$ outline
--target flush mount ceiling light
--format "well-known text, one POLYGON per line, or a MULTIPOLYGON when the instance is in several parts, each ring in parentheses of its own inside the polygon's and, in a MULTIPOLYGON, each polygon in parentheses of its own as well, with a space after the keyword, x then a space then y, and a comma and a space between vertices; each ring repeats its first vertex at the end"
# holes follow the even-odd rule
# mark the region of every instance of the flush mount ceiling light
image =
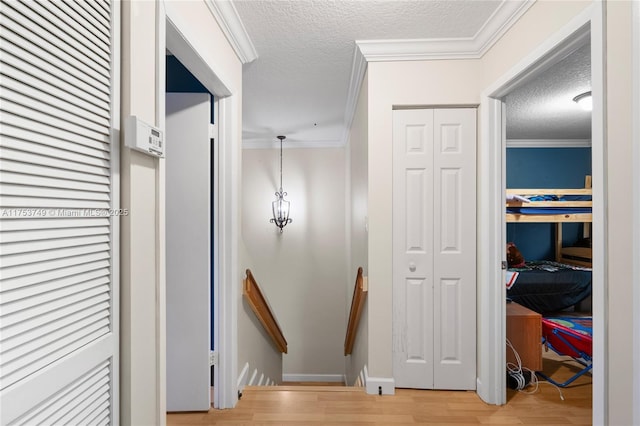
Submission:
POLYGON ((280 141, 280 186, 279 191, 275 193, 276 200, 272 202, 272 210, 273 218, 269 220, 271 223, 275 223, 278 228, 279 226, 281 234, 283 232, 283 228, 288 224, 292 222, 292 220, 289 216, 289 210, 290 202, 283 198, 288 194, 283 191, 282 182, 282 143, 286 136, 276 136, 280 141))
POLYGON ((583 110, 590 111, 592 110, 592 98, 591 91, 590 91, 577 95, 577 96, 573 98, 573 101, 577 103, 583 110))

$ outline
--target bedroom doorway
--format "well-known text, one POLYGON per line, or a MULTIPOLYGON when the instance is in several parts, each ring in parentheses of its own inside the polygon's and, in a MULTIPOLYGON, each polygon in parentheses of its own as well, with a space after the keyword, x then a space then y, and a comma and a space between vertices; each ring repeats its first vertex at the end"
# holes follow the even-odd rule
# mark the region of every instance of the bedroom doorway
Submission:
POLYGON ((509 93, 533 79, 584 44, 584 40, 590 40, 591 64, 591 88, 593 99, 593 109, 591 117, 591 139, 593 194, 592 224, 593 248, 592 290, 593 296, 593 346, 592 417, 594 425, 604 423, 606 403, 604 368, 606 357, 605 305, 604 300, 605 289, 604 210, 604 125, 603 102, 604 97, 603 8, 601 4, 594 3, 568 24, 550 37, 485 90, 482 96, 482 119, 483 139, 488 143, 481 145, 480 166, 496 170, 495 174, 478 177, 481 201, 479 218, 488 224, 486 252, 479 266, 479 277, 483 302, 478 305, 482 307, 479 317, 479 335, 483 336, 480 351, 481 358, 487 357, 491 352, 502 354, 486 361, 480 360, 479 393, 485 401, 502 404, 507 402, 505 381, 506 369, 505 320, 506 300, 505 271, 501 270, 502 261, 506 259, 505 198, 506 178, 506 113, 504 99, 509 93), (498 287, 494 286, 496 282, 503 283, 498 287))
POLYGON ((507 389, 507 403, 516 398, 516 390, 531 391, 536 385, 535 371, 546 375, 546 382, 558 387, 558 396, 578 398, 591 408, 591 337, 573 342, 570 346, 561 348, 554 332, 567 339, 582 335, 558 328, 559 324, 590 333, 592 322, 592 297, 591 190, 592 166, 591 143, 591 111, 575 102, 591 91, 591 47, 589 37, 584 37, 559 61, 509 92, 502 99, 505 106, 505 180, 507 204, 505 231, 507 246, 507 270, 506 274, 507 302, 505 319, 507 344, 507 389), (584 341, 589 343, 580 352, 576 345, 584 341), (584 365, 575 362, 573 358, 579 358, 584 365))

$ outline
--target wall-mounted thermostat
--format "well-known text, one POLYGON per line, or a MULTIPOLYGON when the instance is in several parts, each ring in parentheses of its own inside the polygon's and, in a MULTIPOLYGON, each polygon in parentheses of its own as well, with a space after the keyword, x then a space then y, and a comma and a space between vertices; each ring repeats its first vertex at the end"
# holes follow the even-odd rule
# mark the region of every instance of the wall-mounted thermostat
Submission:
POLYGON ((161 130, 146 123, 134 116, 129 116, 125 122, 125 146, 157 157, 164 157, 164 138, 161 130))

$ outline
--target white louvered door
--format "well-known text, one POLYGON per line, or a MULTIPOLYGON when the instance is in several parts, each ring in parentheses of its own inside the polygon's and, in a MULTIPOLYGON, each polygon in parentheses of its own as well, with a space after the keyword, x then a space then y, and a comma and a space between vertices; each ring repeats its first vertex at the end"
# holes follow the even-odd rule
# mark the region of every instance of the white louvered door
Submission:
POLYGON ((118 93, 116 73, 118 69, 118 3, 104 0, 32 1, 1 0, 0 5, 0 424, 113 424, 118 422, 118 319, 117 252, 118 216, 127 213, 118 210, 118 93))

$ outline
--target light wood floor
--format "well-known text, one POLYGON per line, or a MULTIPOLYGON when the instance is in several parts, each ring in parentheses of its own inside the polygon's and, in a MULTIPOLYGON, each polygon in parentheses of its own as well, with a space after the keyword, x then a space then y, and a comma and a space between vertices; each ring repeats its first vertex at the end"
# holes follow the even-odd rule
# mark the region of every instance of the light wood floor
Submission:
MULTIPOLYGON (((502 407, 485 404, 474 392, 456 391, 425 391, 405 389, 397 389, 394 396, 367 395, 361 388, 326 386, 282 386, 267 388, 248 387, 235 408, 231 410, 212 410, 208 412, 172 414, 167 414, 167 424, 171 426, 184 425, 383 425, 417 424, 432 425, 454 424, 459 425, 491 425, 514 424, 539 425, 591 425, 591 375, 585 375, 563 390, 564 400, 561 400, 557 389, 549 384, 540 384, 538 391, 530 395, 508 389, 508 403, 502 407)), ((544 371, 551 374, 554 379, 562 380, 571 376, 577 369, 572 362, 563 362, 563 358, 544 356, 544 371)))

